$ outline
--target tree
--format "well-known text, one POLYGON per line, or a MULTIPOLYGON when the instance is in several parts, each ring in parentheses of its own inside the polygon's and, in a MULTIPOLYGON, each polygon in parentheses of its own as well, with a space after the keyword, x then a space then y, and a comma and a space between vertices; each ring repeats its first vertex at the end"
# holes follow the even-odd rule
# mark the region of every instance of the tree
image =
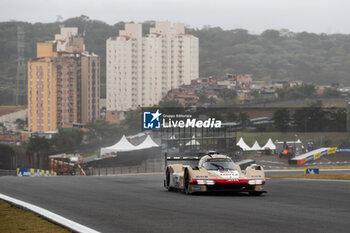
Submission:
POLYGON ((127 112, 126 113, 125 121, 124 119, 120 124, 120 125, 125 133, 130 134, 132 134, 140 132, 142 129, 141 121, 142 119, 142 114, 140 110, 131 110, 127 112))
POLYGON ((240 112, 238 118, 241 123, 243 129, 245 129, 247 126, 249 122, 249 118, 248 114, 244 113, 245 112, 240 112))
POLYGON ((219 97, 223 99, 225 101, 233 101, 235 100, 237 96, 237 92, 234 90, 226 89, 222 89, 219 93, 219 97))
POLYGON ((329 125, 332 126, 332 131, 342 132, 346 131, 347 117, 347 111, 345 108, 341 108, 339 109, 338 109, 334 112, 331 115, 331 117, 334 119, 332 124, 331 122, 329 125))
POLYGON ((322 101, 316 101, 308 106, 308 107, 297 109, 294 114, 294 123, 296 127, 296 129, 302 132, 319 132, 323 130, 325 128, 326 124, 325 114, 323 110, 322 109, 322 101))
POLYGON ((274 126, 281 132, 287 132, 289 127, 290 121, 290 113, 287 109, 283 108, 281 109, 277 109, 279 110, 275 111, 274 116, 273 114, 274 126))
POLYGON ((168 100, 164 101, 160 101, 158 105, 155 105, 151 108, 155 111, 158 109, 160 109, 161 113, 164 114, 180 114, 185 112, 185 108, 176 100, 168 100))
POLYGON ((33 136, 35 137, 31 137, 27 146, 27 151, 37 153, 44 153, 49 151, 51 145, 50 140, 45 138, 46 137, 33 136))
POLYGON ((261 37, 267 40, 275 41, 276 40, 280 39, 280 32, 275 30, 268 30, 264 31, 261 35, 261 37))
POLYGON ((323 96, 328 97, 333 97, 337 98, 335 97, 340 97, 341 95, 341 94, 338 90, 331 88, 325 88, 324 91, 323 96))
POLYGON ((165 100, 161 101, 160 101, 158 105, 152 106, 155 108, 183 108, 183 106, 176 100, 170 100, 164 101, 165 100))
POLYGON ((226 114, 226 118, 228 122, 236 121, 237 120, 237 116, 234 111, 230 111, 226 114))
POLYGON ((207 95, 203 93, 198 93, 197 95, 199 99, 198 102, 201 104, 209 103, 209 99, 207 95))
POLYGON ((97 146, 107 145, 113 142, 123 134, 123 129, 121 125, 114 124, 103 120, 98 120, 96 121, 87 123, 84 127, 88 129, 88 131, 86 134, 88 140, 90 144, 94 144, 97 146))
POLYGON ((20 130, 24 130, 24 129, 27 125, 27 119, 24 120, 19 118, 17 120, 16 118, 15 124, 17 125, 17 129, 20 130))
POLYGON ((278 90, 278 95, 280 99, 297 99, 310 98, 314 96, 315 96, 316 90, 316 88, 314 84, 304 84, 300 86, 295 86, 284 89, 278 90))
POLYGON ((79 129, 72 129, 71 131, 59 130, 59 132, 53 136, 52 141, 52 143, 56 151, 65 152, 73 152, 79 149, 79 147, 83 139, 83 134, 81 130, 79 129))

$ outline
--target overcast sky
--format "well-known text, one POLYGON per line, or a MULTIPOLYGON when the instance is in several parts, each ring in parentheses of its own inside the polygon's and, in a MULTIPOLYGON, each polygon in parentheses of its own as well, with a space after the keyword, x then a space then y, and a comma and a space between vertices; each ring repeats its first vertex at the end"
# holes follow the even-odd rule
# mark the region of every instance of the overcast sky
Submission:
POLYGON ((58 14, 65 19, 85 14, 92 19, 101 20, 110 24, 113 24, 120 21, 130 21, 141 22, 147 20, 170 21, 182 22, 191 27, 196 27, 200 28, 204 25, 219 26, 225 29, 229 29, 242 28, 247 29, 252 33, 260 33, 267 29, 276 29, 287 28, 295 32, 306 31, 319 33, 323 32, 328 33, 343 33, 350 34, 350 0, 0 0, 0 21, 7 21, 12 20, 34 22, 55 22, 58 14))

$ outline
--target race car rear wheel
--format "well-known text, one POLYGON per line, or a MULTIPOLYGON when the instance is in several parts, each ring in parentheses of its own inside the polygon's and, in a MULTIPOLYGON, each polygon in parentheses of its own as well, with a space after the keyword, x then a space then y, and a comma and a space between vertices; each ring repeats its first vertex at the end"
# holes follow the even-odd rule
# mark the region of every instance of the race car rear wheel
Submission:
POLYGON ((171 175, 169 170, 167 167, 166 174, 166 188, 168 191, 172 191, 175 189, 172 187, 170 187, 170 177, 171 175))
POLYGON ((189 176, 188 171, 189 170, 185 169, 184 174, 184 192, 187 194, 191 194, 189 187, 189 176))

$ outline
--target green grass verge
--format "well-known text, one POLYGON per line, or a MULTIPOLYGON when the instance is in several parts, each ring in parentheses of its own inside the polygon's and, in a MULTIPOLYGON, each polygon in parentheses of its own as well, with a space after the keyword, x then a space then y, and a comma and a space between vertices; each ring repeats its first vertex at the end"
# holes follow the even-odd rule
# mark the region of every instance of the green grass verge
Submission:
POLYGON ((100 153, 100 149, 96 149, 96 150, 89 152, 84 153, 80 153, 80 154, 82 157, 86 157, 95 155, 99 155, 100 153))
POLYGON ((15 233, 19 232, 52 233, 66 233, 71 232, 54 224, 47 221, 36 214, 22 209, 14 206, 0 199, 0 232, 8 232, 15 233))

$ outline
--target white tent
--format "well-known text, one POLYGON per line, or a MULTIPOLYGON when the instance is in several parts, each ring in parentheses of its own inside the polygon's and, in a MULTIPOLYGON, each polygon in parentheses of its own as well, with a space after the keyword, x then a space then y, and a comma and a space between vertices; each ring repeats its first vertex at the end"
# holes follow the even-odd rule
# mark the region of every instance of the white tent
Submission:
POLYGON ((276 146, 272 141, 270 137, 266 144, 262 147, 262 149, 269 148, 271 150, 276 150, 276 146))
POLYGON ((241 137, 237 144, 236 145, 241 147, 243 151, 248 151, 252 149, 244 142, 244 141, 242 137, 241 137))
POLYGON ((139 150, 142 149, 150 148, 155 147, 159 147, 159 145, 153 141, 151 137, 150 136, 149 134, 144 141, 142 143, 135 147, 135 149, 139 150))
POLYGON ((192 139, 193 140, 191 140, 184 145, 188 146, 199 146, 200 144, 196 139, 195 141, 195 136, 193 136, 192 139))
POLYGON ((128 151, 135 150, 135 146, 130 143, 126 138, 124 134, 123 137, 115 144, 109 147, 101 148, 100 155, 102 155, 108 153, 123 151, 128 151))
POLYGON ((262 149, 256 140, 255 142, 251 148, 251 150, 256 151, 262 150, 262 149))

